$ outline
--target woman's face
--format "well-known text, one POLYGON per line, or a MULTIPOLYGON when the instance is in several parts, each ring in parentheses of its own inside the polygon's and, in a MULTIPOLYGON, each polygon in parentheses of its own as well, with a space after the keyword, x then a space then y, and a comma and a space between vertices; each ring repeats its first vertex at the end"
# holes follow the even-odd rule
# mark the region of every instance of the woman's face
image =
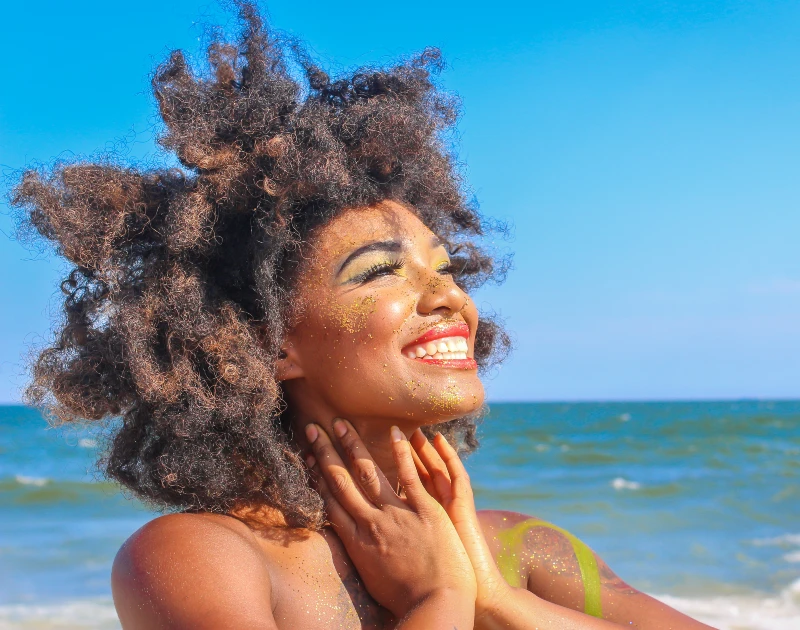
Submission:
POLYGON ((449 272, 449 259, 446 249, 414 213, 398 203, 389 200, 375 206, 348 210, 313 233, 297 282, 295 296, 296 322, 282 345, 287 357, 279 361, 278 370, 292 408, 324 409, 353 421, 385 418, 402 427, 419 426, 462 416, 482 406, 484 394, 473 355, 478 312, 468 295, 457 286, 449 272))

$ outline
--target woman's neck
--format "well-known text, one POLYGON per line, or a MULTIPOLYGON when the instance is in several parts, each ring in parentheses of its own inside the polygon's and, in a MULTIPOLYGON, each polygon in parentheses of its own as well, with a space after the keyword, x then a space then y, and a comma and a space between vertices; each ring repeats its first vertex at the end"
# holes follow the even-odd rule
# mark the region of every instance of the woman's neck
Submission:
MULTIPOLYGON (((347 417, 346 419, 351 423, 377 465, 386 477, 392 488, 397 488, 397 470, 393 455, 390 431, 392 424, 396 424, 406 436, 410 436, 420 425, 419 423, 399 423, 397 419, 366 417, 347 417)), ((290 422, 296 440, 304 454, 311 451, 305 436, 305 427, 310 423, 315 423, 327 433, 346 465, 349 460, 333 430, 334 420, 338 417, 335 411, 322 404, 311 405, 308 400, 304 405, 291 411, 290 422)))

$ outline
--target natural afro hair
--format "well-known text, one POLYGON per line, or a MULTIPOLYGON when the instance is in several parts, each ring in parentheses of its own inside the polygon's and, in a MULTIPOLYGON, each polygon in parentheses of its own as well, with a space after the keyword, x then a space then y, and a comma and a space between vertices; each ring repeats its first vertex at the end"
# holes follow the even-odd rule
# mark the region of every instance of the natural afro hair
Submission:
MULTIPOLYGON (((502 276, 506 266, 479 247, 487 227, 468 197, 447 138, 458 116, 458 100, 436 88, 433 79, 443 63, 434 48, 389 69, 361 69, 350 76, 333 79, 310 60, 297 43, 266 28, 252 3, 237 3, 242 29, 235 44, 218 37, 207 49, 208 69, 195 72, 178 51, 157 69, 151 82, 164 125, 159 144, 176 155, 183 168, 136 169, 105 160, 64 164, 25 172, 11 194, 11 204, 22 213, 23 223, 46 238, 74 266, 62 284, 65 313, 54 340, 34 361, 27 400, 46 409, 55 421, 117 419, 103 466, 107 474, 150 503, 165 508, 228 512, 238 507, 265 505, 280 510, 291 526, 317 528, 324 522, 320 497, 309 487, 307 475, 286 423, 274 366, 285 329, 294 268, 310 232, 347 208, 368 206, 389 198, 407 204, 447 245, 455 263, 454 279, 465 289, 502 276)), ((476 359, 483 368, 508 349, 508 336, 490 319, 483 319, 477 332, 476 359)), ((475 418, 463 418, 436 426, 468 452, 476 447, 475 418)))

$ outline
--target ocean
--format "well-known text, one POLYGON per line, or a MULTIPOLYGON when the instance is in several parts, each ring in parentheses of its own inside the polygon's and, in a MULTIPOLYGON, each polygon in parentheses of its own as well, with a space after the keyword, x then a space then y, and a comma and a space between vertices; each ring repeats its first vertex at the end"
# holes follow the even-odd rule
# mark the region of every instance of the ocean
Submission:
MULTIPOLYGON (((589 544, 629 583, 716 627, 728 629, 788 630, 800 628, 800 401, 741 401, 727 402, 494 404, 481 430, 482 447, 468 461, 479 508, 511 509, 540 517, 568 529, 589 544)), ((93 428, 49 429, 37 411, 19 406, 0 407, 0 629, 119 629, 110 595, 109 570, 119 544, 154 515, 94 472, 94 460, 103 437, 93 428)))

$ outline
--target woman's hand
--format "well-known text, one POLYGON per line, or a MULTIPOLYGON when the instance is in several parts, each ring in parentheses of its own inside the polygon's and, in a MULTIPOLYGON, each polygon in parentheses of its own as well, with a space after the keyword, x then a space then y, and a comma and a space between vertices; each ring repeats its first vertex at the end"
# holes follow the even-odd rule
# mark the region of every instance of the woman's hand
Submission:
POLYGON ((345 466, 328 435, 317 425, 309 424, 305 432, 315 454, 306 460, 315 474, 318 489, 324 501, 329 519, 372 597, 400 619, 428 600, 439 598, 443 601, 454 602, 468 614, 459 616, 459 627, 472 627, 473 604, 476 594, 475 576, 468 556, 451 520, 441 505, 424 488, 417 471, 409 442, 396 426, 391 429, 392 448, 399 479, 406 495, 402 498, 396 494, 349 422, 338 420, 334 424, 334 432, 349 460, 345 466))
POLYGON ((438 500, 449 516, 468 554, 475 574, 477 587, 475 618, 475 628, 481 627, 482 621, 489 617, 511 597, 513 590, 503 578, 495 562, 485 538, 476 513, 473 494, 468 474, 455 450, 439 432, 434 438, 432 445, 418 428, 410 438, 414 451, 414 458, 418 473, 427 491, 438 500))

